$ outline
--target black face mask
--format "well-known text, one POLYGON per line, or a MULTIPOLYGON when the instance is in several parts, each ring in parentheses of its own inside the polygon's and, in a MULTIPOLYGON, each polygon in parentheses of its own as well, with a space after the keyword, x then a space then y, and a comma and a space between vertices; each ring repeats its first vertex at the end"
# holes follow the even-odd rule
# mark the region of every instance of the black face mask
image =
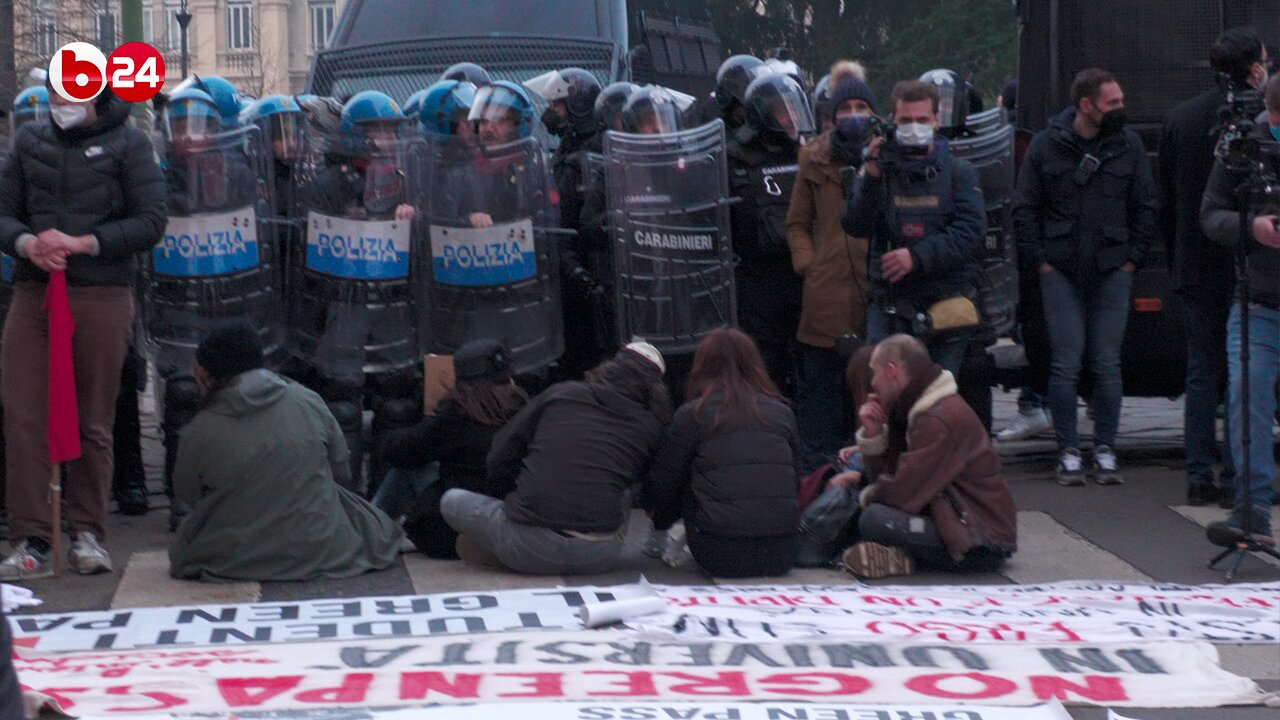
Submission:
POLYGON ((541 120, 551 135, 558 136, 564 136, 569 130, 569 120, 553 109, 549 107, 541 115, 541 120))
POLYGON ((1127 113, 1124 107, 1104 113, 1099 123, 1100 132, 1105 135, 1117 132, 1124 128, 1127 122, 1127 113))

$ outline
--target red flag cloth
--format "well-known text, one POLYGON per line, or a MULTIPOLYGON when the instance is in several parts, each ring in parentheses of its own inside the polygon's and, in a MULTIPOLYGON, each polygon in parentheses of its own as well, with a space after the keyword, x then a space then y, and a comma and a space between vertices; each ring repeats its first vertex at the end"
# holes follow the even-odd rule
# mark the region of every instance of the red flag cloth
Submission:
POLYGON ((44 305, 47 315, 49 342, 49 405, 47 438, 50 461, 55 464, 78 458, 81 454, 80 433, 78 423, 78 411, 73 361, 72 340, 75 325, 68 298, 65 271, 50 273, 44 305))

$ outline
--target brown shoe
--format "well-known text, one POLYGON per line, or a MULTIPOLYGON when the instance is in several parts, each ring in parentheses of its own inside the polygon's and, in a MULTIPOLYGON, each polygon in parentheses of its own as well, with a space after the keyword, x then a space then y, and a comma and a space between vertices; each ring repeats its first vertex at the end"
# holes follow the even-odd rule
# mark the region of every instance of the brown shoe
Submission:
POLYGON ((505 569, 497 557, 490 551, 464 536, 459 536, 456 542, 455 549, 460 559, 469 565, 486 568, 505 569))
POLYGON ((873 542, 865 541, 854 544, 842 554, 842 564, 845 569, 856 576, 867 579, 875 579, 893 576, 913 574, 913 563, 911 557, 901 548, 892 547, 873 542))

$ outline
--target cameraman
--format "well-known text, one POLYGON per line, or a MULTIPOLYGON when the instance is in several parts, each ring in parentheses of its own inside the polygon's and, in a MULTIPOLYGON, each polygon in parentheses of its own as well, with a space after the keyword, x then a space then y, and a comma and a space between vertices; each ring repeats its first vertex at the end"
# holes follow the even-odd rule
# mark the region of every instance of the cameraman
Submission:
POLYGON ((1128 318, 1133 274, 1155 237, 1155 187, 1150 164, 1139 136, 1125 128, 1124 94, 1113 74, 1095 67, 1081 71, 1070 87, 1073 104, 1033 138, 1020 173, 1013 212, 1019 255, 1025 267, 1038 269, 1052 356, 1049 390, 1050 409, 1060 454, 1056 472, 1059 485, 1078 486, 1086 481, 1077 432, 1078 384, 1086 348, 1094 378, 1093 405, 1096 415, 1092 469, 1099 484, 1112 485, 1123 482, 1113 448, 1122 406, 1121 347, 1128 318))
MULTIPOLYGON (((1171 268, 1178 292, 1186 307, 1187 365, 1184 427, 1188 505, 1224 504, 1228 508, 1232 499, 1235 473, 1229 451, 1219 452, 1215 411, 1225 398, 1227 382, 1227 319, 1233 299, 1234 273, 1231 254, 1207 240, 1201 228, 1200 209, 1206 183, 1212 170, 1224 93, 1217 85, 1171 109, 1165 121, 1160 144, 1160 234, 1169 248, 1171 268), (1215 483, 1214 466, 1221 454, 1223 470, 1215 483)), ((1221 35, 1209 51, 1210 64, 1218 74, 1229 77, 1232 89, 1260 94, 1267 78, 1265 46, 1256 32, 1248 28, 1232 28, 1221 35)), ((1255 113, 1261 112, 1260 96, 1255 113)))
MULTIPOLYGON (((1218 159, 1209 178, 1200 214, 1204 234, 1212 241, 1233 249, 1240 241, 1247 242, 1249 293, 1248 313, 1250 353, 1248 410, 1250 421, 1249 477, 1237 476, 1234 508, 1225 523, 1215 524, 1219 530, 1243 532, 1246 511, 1251 512, 1249 528, 1257 541, 1274 544, 1270 513, 1273 490, 1271 484, 1275 469, 1271 430, 1277 407, 1274 386, 1280 370, 1280 231, 1276 226, 1280 211, 1280 201, 1272 197, 1249 209, 1251 237, 1241 239, 1239 229, 1241 208, 1236 194, 1237 186, 1252 179, 1231 169, 1218 159)), ((1227 327, 1229 423, 1229 443, 1237 469, 1244 466, 1242 423, 1245 409, 1241 386, 1240 333, 1240 305, 1238 301, 1232 307, 1227 327)), ((1268 174, 1280 173, 1280 150, 1275 143, 1280 140, 1280 77, 1272 78, 1265 88, 1266 122, 1255 127, 1255 137, 1267 144, 1266 156, 1262 161, 1268 174)), ((1232 535, 1220 532, 1219 537, 1232 535)))
POLYGON ((854 184, 841 223, 848 236, 870 238, 870 303, 867 309, 867 338, 872 344, 898 333, 910 334, 926 342, 933 360, 957 377, 970 339, 963 329, 975 327, 979 323, 974 303, 979 255, 984 246, 986 231, 985 208, 977 172, 970 163, 953 157, 946 141, 935 137, 940 99, 936 86, 916 81, 901 81, 892 91, 895 127, 892 138, 874 138, 869 144, 863 171, 854 184))

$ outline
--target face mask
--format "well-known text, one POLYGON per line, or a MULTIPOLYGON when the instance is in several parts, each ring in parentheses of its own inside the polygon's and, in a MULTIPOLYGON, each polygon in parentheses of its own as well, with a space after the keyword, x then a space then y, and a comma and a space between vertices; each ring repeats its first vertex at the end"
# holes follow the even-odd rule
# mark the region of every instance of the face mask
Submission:
POLYGON ((1124 108, 1118 108, 1104 114, 1099 123, 1100 132, 1103 134, 1110 134, 1118 131, 1125 127, 1127 120, 1127 114, 1124 108))
POLYGON ((853 115, 836 118, 836 124, 837 132, 842 135, 844 139, 856 141, 862 140, 866 133, 870 124, 870 120, 869 116, 859 115, 853 115))
POLYGON ((916 123, 906 123, 898 126, 895 136, 898 143, 904 146, 920 148, 928 145, 934 140, 934 129, 932 125, 916 123))
POLYGON ((88 113, 87 107, 81 104, 73 104, 69 105, 52 105, 50 109, 52 120, 58 127, 64 130, 68 130, 79 126, 86 120, 88 113))
POLYGON ((568 131, 569 123, 565 117, 551 108, 547 108, 541 116, 541 120, 551 135, 562 136, 568 131))

